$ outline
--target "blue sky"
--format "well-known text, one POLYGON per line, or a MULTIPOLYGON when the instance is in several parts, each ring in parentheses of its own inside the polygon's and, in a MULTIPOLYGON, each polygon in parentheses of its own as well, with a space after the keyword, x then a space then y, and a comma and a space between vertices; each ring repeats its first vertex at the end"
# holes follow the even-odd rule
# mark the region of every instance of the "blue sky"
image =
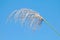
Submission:
POLYGON ((46 19, 47 19, 48 22, 52 25, 53 25, 56 30, 60 33, 60 0, 0 0, 0 40, 60 40, 60 36, 59 36, 52 30, 51 29, 47 24, 43 22, 41 27, 40 30, 38 30, 34 32, 33 33, 31 29, 30 31, 30 29, 26 27, 21 25, 22 24, 17 23, 15 24, 13 20, 11 23, 9 23, 5 24, 6 20, 8 16, 13 10, 18 9, 25 8, 29 8, 38 12, 46 19))

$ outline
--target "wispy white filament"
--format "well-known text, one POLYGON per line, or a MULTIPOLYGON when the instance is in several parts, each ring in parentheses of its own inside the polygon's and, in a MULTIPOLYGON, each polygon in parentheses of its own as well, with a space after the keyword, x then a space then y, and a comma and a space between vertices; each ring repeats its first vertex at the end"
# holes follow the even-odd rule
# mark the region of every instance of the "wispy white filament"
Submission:
MULTIPOLYGON (((20 18, 21 21, 19 22, 25 23, 25 22, 28 18, 30 22, 31 21, 29 25, 31 28, 34 23, 35 26, 39 24, 39 22, 41 23, 43 19, 42 18, 39 14, 38 12, 37 14, 37 12, 30 9, 24 8, 21 9, 13 11, 9 16, 8 19, 9 21, 11 17, 12 18, 16 21, 14 22, 17 22, 20 18), (12 16, 13 16, 14 17, 12 17, 12 16), (39 20, 40 21, 38 21, 38 20, 39 20)), ((28 23, 29 23, 29 22, 28 21, 28 23)))

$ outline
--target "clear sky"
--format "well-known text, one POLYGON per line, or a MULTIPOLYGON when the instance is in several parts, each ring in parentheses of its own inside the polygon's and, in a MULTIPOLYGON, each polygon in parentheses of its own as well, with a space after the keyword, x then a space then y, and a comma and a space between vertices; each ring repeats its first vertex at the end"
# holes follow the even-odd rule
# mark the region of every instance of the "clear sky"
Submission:
POLYGON ((60 33, 60 0, 0 0, 0 40, 60 40, 60 36, 59 36, 52 30, 51 29, 47 24, 43 22, 41 27, 40 30, 38 30, 34 32, 31 31, 33 30, 31 30, 25 26, 24 25, 22 26, 21 24, 17 23, 15 24, 13 20, 11 23, 5 24, 7 18, 10 13, 16 9, 27 8, 29 8, 38 12, 52 25, 53 25, 56 30, 60 33))

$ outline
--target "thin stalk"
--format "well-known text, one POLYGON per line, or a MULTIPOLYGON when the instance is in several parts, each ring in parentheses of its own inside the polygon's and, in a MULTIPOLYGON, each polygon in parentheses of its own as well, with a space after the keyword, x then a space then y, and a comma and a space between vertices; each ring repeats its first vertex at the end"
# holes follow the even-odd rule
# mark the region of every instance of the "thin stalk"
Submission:
POLYGON ((56 30, 51 24, 50 25, 48 21, 43 18, 43 20, 54 32, 59 36, 60 36, 60 32, 59 34, 57 30, 56 32, 56 30))

